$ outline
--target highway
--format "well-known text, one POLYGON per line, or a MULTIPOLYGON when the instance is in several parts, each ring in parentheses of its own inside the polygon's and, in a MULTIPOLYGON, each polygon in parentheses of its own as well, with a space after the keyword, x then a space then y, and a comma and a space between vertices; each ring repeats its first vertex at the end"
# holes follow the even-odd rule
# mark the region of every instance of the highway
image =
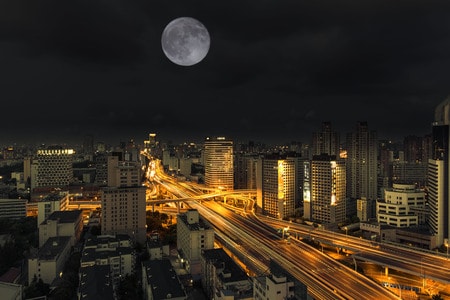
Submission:
POLYGON ((220 234, 225 234, 236 241, 242 248, 249 249, 259 254, 259 260, 266 261, 267 267, 270 259, 274 260, 300 281, 307 285, 309 295, 319 299, 396 299, 395 295, 388 290, 364 276, 345 266, 314 248, 304 243, 294 241, 289 244, 278 235, 275 229, 267 225, 251 215, 245 217, 232 211, 213 201, 204 201, 201 205, 196 202, 187 202, 190 206, 198 210, 200 214, 208 220, 220 234))
POLYGON ((426 275, 426 278, 441 282, 446 285, 450 284, 450 260, 446 259, 445 257, 427 252, 386 243, 380 243, 330 231, 326 231, 314 228, 310 226, 270 218, 262 217, 266 223, 276 228, 289 228, 290 235, 300 238, 314 239, 315 241, 334 246, 338 249, 347 249, 351 251, 356 259, 371 262, 386 267, 394 269, 413 275, 421 277, 426 275))
POLYGON ((191 199, 199 196, 201 192, 194 189, 187 189, 175 180, 165 177, 158 180, 163 181, 166 188, 175 196, 186 199, 185 203, 194 208, 214 227, 217 235, 223 239, 232 240, 238 249, 247 249, 248 259, 256 261, 253 265, 265 265, 268 269, 270 259, 274 260, 301 282, 307 286, 308 294, 317 299, 399 299, 395 294, 373 281, 338 262, 314 248, 302 242, 294 242, 289 245, 278 236, 275 229, 261 221, 253 215, 249 214, 245 217, 226 208, 215 201, 197 200, 191 199))

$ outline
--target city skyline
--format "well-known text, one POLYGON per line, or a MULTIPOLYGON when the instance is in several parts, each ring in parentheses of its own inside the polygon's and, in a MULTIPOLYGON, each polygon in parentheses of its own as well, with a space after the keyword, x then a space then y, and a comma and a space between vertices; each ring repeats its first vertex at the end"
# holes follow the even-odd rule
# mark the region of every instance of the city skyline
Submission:
POLYGON ((52 0, 37 4, 20 0, 1 3, 0 53, 3 123, 0 139, 3 143, 24 142, 44 143, 81 142, 86 134, 93 134, 95 141, 144 140, 150 132, 156 132, 160 138, 177 142, 188 140, 202 140, 207 136, 223 135, 235 140, 250 140, 271 142, 310 141, 312 132, 319 130, 323 121, 330 121, 334 129, 342 135, 353 130, 358 121, 367 121, 370 129, 377 130, 380 138, 399 140, 408 135, 423 135, 431 132, 435 107, 450 95, 446 73, 450 66, 450 28, 447 17, 450 5, 447 1, 367 1, 363 3, 322 1, 312 3, 293 1, 264 1, 256 6, 250 1, 207 2, 166 1, 159 3, 138 1, 80 2, 67 4, 52 0), (161 35, 166 25, 174 19, 183 16, 196 18, 205 25, 212 40, 208 55, 198 64, 188 67, 176 65, 166 58, 161 47, 161 35))

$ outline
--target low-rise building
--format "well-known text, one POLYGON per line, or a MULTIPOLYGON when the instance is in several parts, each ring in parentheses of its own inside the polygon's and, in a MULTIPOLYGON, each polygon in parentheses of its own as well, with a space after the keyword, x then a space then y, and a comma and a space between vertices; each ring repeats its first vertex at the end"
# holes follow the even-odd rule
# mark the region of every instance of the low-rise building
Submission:
POLYGON ((416 189, 414 184, 393 184, 393 188, 385 190, 384 200, 378 200, 376 205, 377 217, 378 223, 385 224, 397 227, 407 227, 415 225, 419 225, 419 217, 411 208, 425 208, 425 192, 422 190, 416 189))
POLYGON ((112 279, 114 284, 118 283, 120 278, 129 275, 134 274, 135 270, 136 255, 134 250, 131 245, 129 236, 121 235, 120 237, 108 236, 91 237, 86 240, 85 246, 82 252, 81 262, 80 263, 81 267, 86 267, 98 265, 108 265, 110 268, 112 279))
POLYGON ((116 300, 117 297, 114 291, 115 289, 114 283, 112 279, 110 267, 109 265, 95 265, 89 266, 81 267, 79 273, 78 299, 87 300, 94 300, 105 299, 116 300))
POLYGON ((39 248, 46 242, 48 238, 52 237, 63 236, 71 236, 71 246, 75 245, 77 241, 79 241, 83 229, 82 216, 82 210, 72 210, 70 211, 55 211, 49 215, 47 219, 42 222, 39 226, 39 248))
POLYGON ((294 282, 288 281, 286 277, 282 276, 281 277, 271 274, 267 276, 260 276, 254 277, 253 284, 253 294, 254 300, 264 300, 268 299, 273 300, 278 300, 294 298, 294 282))
POLYGON ((14 219, 23 218, 27 216, 26 204, 27 200, 25 199, 0 199, 0 218, 10 218, 14 219))
POLYGON ((71 245, 70 243, 71 237, 67 236, 60 236, 56 237, 50 237, 43 245, 36 254, 31 256, 28 260, 28 282, 31 283, 36 275, 36 280, 42 279, 43 283, 51 284, 55 279, 61 275, 65 264, 70 255, 71 249, 71 245))

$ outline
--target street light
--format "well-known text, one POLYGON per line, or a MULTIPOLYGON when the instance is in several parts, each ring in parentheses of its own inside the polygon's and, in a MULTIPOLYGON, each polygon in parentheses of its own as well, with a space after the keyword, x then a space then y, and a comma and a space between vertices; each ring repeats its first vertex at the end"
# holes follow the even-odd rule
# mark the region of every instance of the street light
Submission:
POLYGON ((448 261, 448 252, 449 244, 449 240, 447 237, 445 240, 444 238, 444 243, 446 247, 446 258, 448 261))

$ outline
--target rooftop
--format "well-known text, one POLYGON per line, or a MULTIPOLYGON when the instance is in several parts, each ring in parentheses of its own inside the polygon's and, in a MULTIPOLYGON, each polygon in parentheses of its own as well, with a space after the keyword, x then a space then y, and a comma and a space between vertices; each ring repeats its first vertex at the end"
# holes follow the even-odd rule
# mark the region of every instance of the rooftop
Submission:
POLYGON ((80 276, 79 291, 82 299, 86 300, 91 299, 113 299, 113 287, 111 283, 110 266, 108 265, 93 265, 95 266, 81 267, 80 270, 80 276))
POLYGON ((38 259, 41 260, 55 260, 70 241, 71 237, 69 236, 61 236, 57 237, 50 237, 39 250, 38 255, 38 259))
POLYGON ((154 300, 163 299, 185 297, 186 295, 185 291, 175 272, 169 259, 164 259, 160 260, 152 260, 144 261, 142 264, 145 269, 147 276, 147 281, 149 285, 149 288, 152 288, 153 298, 154 300))
POLYGON ((48 218, 44 222, 45 224, 47 220, 58 220, 60 224, 61 223, 73 223, 77 221, 81 216, 82 214, 82 210, 69 210, 67 211, 55 211, 48 216, 48 218))

